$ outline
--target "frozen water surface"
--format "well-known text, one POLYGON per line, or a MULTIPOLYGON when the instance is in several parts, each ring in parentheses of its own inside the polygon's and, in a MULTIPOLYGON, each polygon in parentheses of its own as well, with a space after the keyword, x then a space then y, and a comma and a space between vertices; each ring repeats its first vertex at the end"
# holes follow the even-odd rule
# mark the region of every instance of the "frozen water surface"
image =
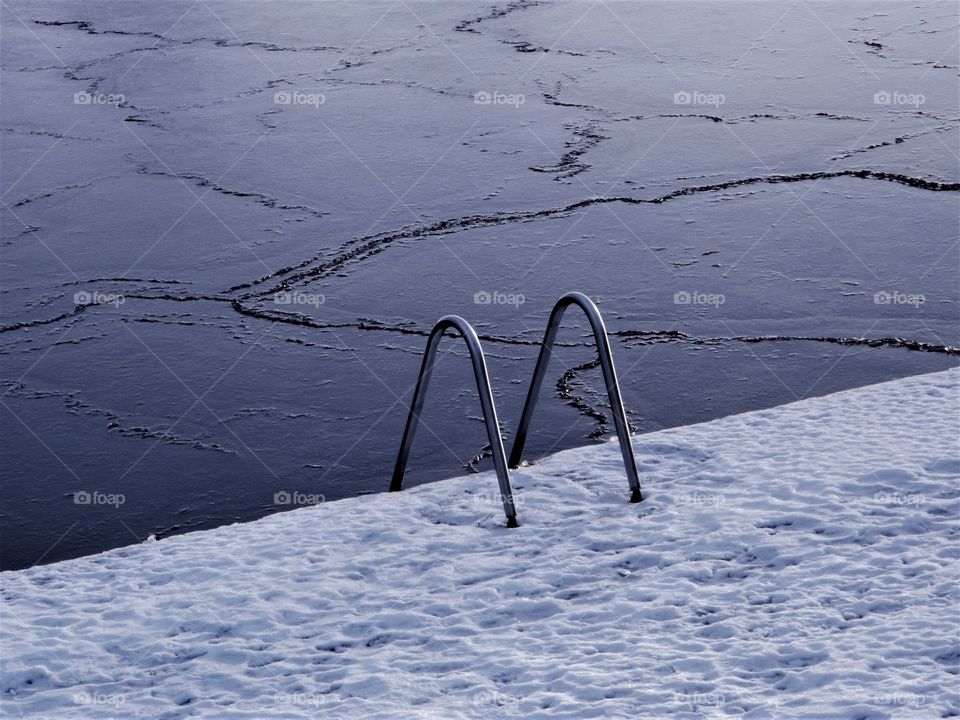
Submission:
MULTIPOLYGON (((337 498, 385 488, 426 333, 437 317, 454 311, 474 323, 483 337, 505 430, 515 423, 549 307, 561 293, 575 288, 597 298, 609 325, 631 421, 641 433, 956 365, 958 353, 958 168, 957 7, 951 3, 519 3, 11 3, 3 5, 2 210, 2 392, 4 567, 20 567, 134 542, 143 537, 255 517, 291 507, 274 501, 281 490, 337 498), (124 503, 75 504, 77 492, 124 495, 124 503)), ((463 350, 449 339, 407 475, 414 484, 486 464, 484 432, 463 350)), ((606 434, 600 375, 583 327, 571 312, 528 446, 531 458, 606 434)))
POLYGON ((569 450, 513 474, 521 527, 505 529, 493 472, 447 480, 397 493, 355 498, 1 575, 6 614, 0 632, 5 649, 1 716, 37 718, 418 718, 594 718, 792 720, 929 720, 956 716, 960 710, 956 572, 960 458, 956 436, 960 372, 953 370, 908 378, 633 438, 646 498, 639 506, 626 502, 626 481, 617 442, 569 450))

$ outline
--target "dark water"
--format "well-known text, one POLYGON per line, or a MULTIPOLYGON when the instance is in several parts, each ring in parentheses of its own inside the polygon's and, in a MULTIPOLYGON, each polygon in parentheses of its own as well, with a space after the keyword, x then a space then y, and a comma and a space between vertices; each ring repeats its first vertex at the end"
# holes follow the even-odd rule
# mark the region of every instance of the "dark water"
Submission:
MULTIPOLYGON (((508 446, 550 307, 561 293, 577 289, 596 298, 606 318, 632 424, 642 434, 958 364, 958 115, 955 5, 823 4, 785 16, 781 7, 704 4, 621 4, 577 22, 578 6, 516 3, 492 13, 484 3, 390 5, 212 4, 210 13, 172 2, 159 7, 113 2, 72 5, 14 3, 3 15, 2 373, 2 568, 11 569, 92 553, 146 538, 252 519, 322 497, 328 501, 386 488, 426 335, 437 317, 456 312, 474 323, 483 340, 508 446)), ((413 484, 489 467, 480 413, 464 347, 446 339, 407 477, 413 484)), ((527 447, 530 459, 608 437, 602 385, 585 325, 570 310, 527 447)))

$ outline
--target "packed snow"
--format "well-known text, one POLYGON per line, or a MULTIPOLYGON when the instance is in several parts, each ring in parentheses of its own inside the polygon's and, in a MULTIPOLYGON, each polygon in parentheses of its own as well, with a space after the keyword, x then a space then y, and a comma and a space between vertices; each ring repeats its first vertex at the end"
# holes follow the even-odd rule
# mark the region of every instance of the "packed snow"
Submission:
POLYGON ((940 718, 960 714, 957 557, 960 370, 924 375, 634 438, 646 498, 631 505, 616 442, 564 452, 513 473, 521 528, 505 529, 492 473, 303 508, 243 524, 179 536, 3 575, 3 716, 64 718, 463 717, 545 717, 940 718))

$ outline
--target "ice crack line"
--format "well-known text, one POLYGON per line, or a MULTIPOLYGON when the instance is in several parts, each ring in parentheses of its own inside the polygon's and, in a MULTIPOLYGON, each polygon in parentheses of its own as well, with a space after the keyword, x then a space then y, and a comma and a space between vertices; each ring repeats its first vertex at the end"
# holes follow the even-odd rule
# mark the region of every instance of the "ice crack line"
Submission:
POLYGON ((548 4, 537 0, 516 0, 504 6, 497 7, 497 6, 492 7, 488 13, 477 17, 459 22, 454 28, 455 31, 482 34, 475 27, 487 21, 501 18, 513 12, 520 11, 541 5, 548 4))
MULTIPOLYGON (((33 20, 35 24, 48 27, 71 27, 91 35, 108 35, 142 37, 160 41, 170 45, 190 45, 202 42, 209 42, 218 47, 257 47, 270 52, 313 52, 320 51, 341 52, 343 48, 328 45, 306 46, 283 46, 272 43, 260 41, 249 41, 202 37, 185 40, 179 40, 158 33, 147 31, 132 31, 105 29, 98 29, 89 21, 74 20, 70 21, 53 21, 33 20)), ((141 48, 141 50, 154 49, 154 45, 149 48, 141 48)))
MULTIPOLYGON (((624 196, 586 198, 559 208, 474 215, 450 218, 431 223, 348 240, 339 249, 315 256, 257 279, 230 287, 222 293, 200 295, 195 293, 125 294, 125 297, 179 302, 210 301, 229 303, 237 313, 269 321, 317 328, 340 327, 419 334, 425 331, 404 327, 391 327, 374 323, 347 323, 335 325, 318 322, 307 316, 291 313, 272 312, 248 305, 244 301, 268 296, 272 293, 289 290, 298 281, 340 273, 347 264, 360 262, 381 252, 394 243, 456 232, 466 229, 560 217, 593 205, 618 202, 629 204, 661 204, 683 196, 720 191, 731 188, 757 184, 774 184, 846 177, 896 183, 922 190, 939 192, 960 190, 960 183, 947 183, 896 173, 867 170, 840 170, 742 178, 723 182, 686 187, 652 198, 624 196)), ((251 199, 270 208, 299 211, 319 216, 328 214, 310 206, 289 204, 259 192, 228 189, 199 174, 184 173, 175 175, 225 195, 251 199)), ((817 341, 892 347, 956 354, 956 349, 893 338, 875 340, 840 338, 824 338, 817 341)), ((75 309, 51 318, 16 323, 0 328, 2 333, 58 322, 82 313, 86 306, 78 305, 75 309)), ((488 341, 517 344, 537 344, 533 341, 485 336, 488 341)), ((732 338, 744 342, 770 341, 778 338, 732 338)), ((140 166, 137 172, 167 176, 171 173, 151 172, 140 166)), ((783 338, 801 340, 813 338, 783 338)))
POLYGON ((330 211, 325 211, 305 205, 284 203, 278 198, 267 195, 263 193, 247 190, 239 190, 227 188, 204 176, 196 173, 173 173, 149 170, 143 165, 139 165, 136 170, 138 174, 158 176, 173 177, 183 180, 189 180, 199 187, 206 188, 223 195, 253 200, 262 206, 274 209, 288 211, 299 211, 315 217, 322 217, 330 214, 330 211))
POLYGON ((960 183, 947 183, 895 173, 867 170, 839 170, 780 175, 758 176, 683 188, 652 198, 639 198, 631 196, 601 196, 584 199, 562 207, 530 211, 500 212, 487 215, 473 215, 445 219, 431 224, 409 227, 401 230, 356 238, 346 242, 333 256, 325 260, 318 256, 281 269, 255 280, 230 287, 227 292, 250 290, 267 283, 276 283, 267 290, 258 290, 241 295, 240 299, 273 293, 287 289, 287 285, 309 278, 323 277, 338 272, 349 263, 365 259, 379 253, 396 242, 457 232, 461 230, 559 217, 590 206, 609 203, 642 204, 662 204, 683 196, 714 192, 737 187, 760 184, 779 184, 845 177, 891 182, 929 191, 960 191, 960 183))
POLYGON ((782 342, 794 341, 827 343, 848 346, 862 346, 875 348, 884 347, 905 349, 914 351, 939 353, 951 356, 960 356, 960 347, 929 343, 894 337, 869 338, 861 337, 798 336, 786 335, 701 337, 687 334, 677 330, 665 331, 620 330, 609 334, 628 339, 635 338, 640 339, 643 344, 674 341, 697 344, 719 344, 732 342, 751 343, 782 342))
POLYGON ((529 167, 532 171, 554 175, 554 180, 558 181, 572 177, 587 170, 591 167, 588 163, 582 161, 582 157, 601 142, 610 138, 598 132, 595 127, 589 126, 585 128, 573 128, 574 139, 565 144, 566 151, 554 165, 535 166, 529 167))

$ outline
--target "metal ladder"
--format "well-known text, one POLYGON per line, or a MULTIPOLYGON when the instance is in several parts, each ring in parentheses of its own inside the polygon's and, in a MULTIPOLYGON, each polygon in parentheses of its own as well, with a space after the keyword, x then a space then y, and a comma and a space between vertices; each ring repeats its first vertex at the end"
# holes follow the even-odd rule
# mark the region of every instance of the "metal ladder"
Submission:
POLYGON ((584 311, 592 327, 623 460, 631 492, 630 502, 638 502, 642 500, 640 484, 627 421, 604 322, 598 308, 590 298, 580 292, 571 292, 562 296, 554 306, 550 316, 516 434, 509 461, 510 468, 519 467, 531 419, 552 352, 561 319, 569 306, 575 304, 584 311))
POLYGON ((433 328, 428 340, 408 416, 389 491, 402 491, 404 474, 426 394, 436 360, 436 352, 443 334, 450 329, 456 329, 465 341, 469 349, 488 438, 492 452, 508 528, 518 526, 503 444, 484 356, 477 334, 471 325, 459 316, 449 315, 440 319, 433 328))
MULTIPOLYGON (((439 319, 430 333, 408 416, 390 487, 391 491, 402 491, 404 474, 435 362, 437 348, 444 333, 451 329, 457 330, 467 343, 472 362, 489 442, 492 452, 508 527, 518 527, 508 469, 484 356, 477 334, 469 323, 459 316, 450 315, 439 319)), ((642 496, 628 425, 604 323, 598 308, 590 298, 580 292, 571 292, 562 296, 554 306, 549 319, 510 455, 509 468, 519 468, 530 423, 563 315, 568 307, 575 304, 584 311, 592 327, 631 494, 629 502, 641 502, 642 496)))

